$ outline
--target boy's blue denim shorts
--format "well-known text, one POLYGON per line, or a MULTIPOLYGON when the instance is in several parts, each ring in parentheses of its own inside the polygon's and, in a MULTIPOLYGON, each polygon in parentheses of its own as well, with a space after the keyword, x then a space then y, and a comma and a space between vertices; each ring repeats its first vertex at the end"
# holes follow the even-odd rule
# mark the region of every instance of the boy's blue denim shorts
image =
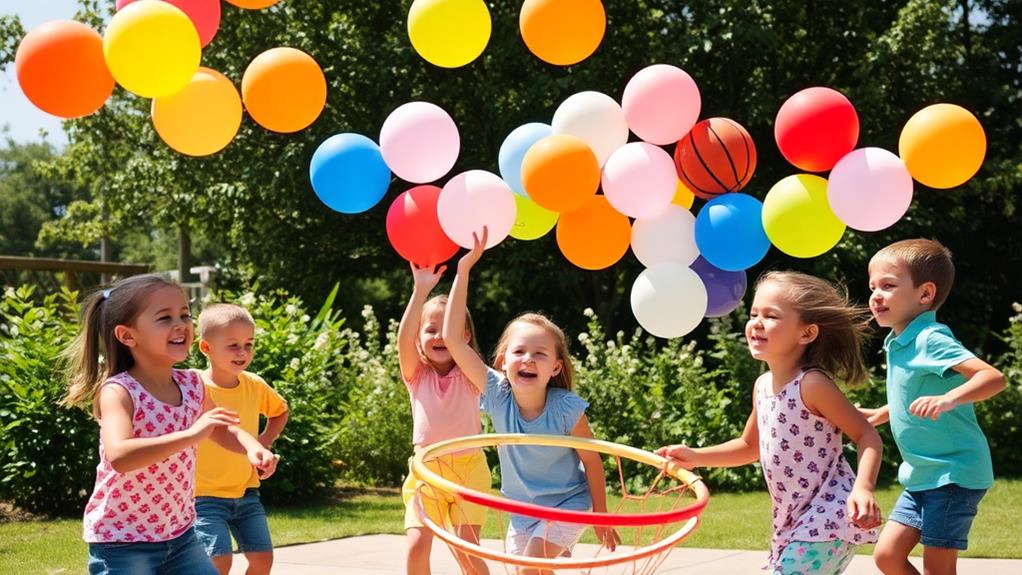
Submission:
POLYGON ((219 575, 197 538, 193 528, 189 528, 185 533, 170 541, 155 543, 90 543, 88 567, 90 575, 165 575, 181 573, 200 575, 219 575))
POLYGON ((204 546, 207 554, 211 557, 232 554, 231 534, 237 542, 238 550, 243 553, 268 552, 273 549, 265 511, 261 502, 258 489, 250 488, 239 498, 224 498, 204 496, 196 497, 196 517, 195 528, 199 540, 204 546))
POLYGON ((921 531, 920 542, 926 547, 948 548, 966 550, 970 528, 978 510, 978 504, 986 493, 985 489, 968 489, 955 484, 949 484, 935 489, 916 491, 904 491, 897 501, 888 519, 921 531))

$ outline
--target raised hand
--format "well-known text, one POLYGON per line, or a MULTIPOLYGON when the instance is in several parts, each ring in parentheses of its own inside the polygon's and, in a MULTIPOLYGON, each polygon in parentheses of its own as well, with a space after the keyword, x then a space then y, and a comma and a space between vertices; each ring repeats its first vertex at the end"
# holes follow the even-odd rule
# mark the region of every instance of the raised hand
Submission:
POLYGON ((446 266, 442 266, 438 269, 436 266, 420 267, 414 263, 410 262, 413 278, 414 288, 428 294, 435 288, 443 274, 446 270, 446 266))
POLYGON ((223 427, 231 425, 239 425, 240 423, 237 412, 220 407, 216 407, 202 414, 193 424, 189 429, 194 435, 199 440, 207 438, 217 427, 223 427))
POLYGON ((486 248, 488 236, 488 229, 485 225, 482 230, 481 236, 473 232, 474 245, 472 249, 459 260, 459 271, 468 271, 478 262, 486 248))

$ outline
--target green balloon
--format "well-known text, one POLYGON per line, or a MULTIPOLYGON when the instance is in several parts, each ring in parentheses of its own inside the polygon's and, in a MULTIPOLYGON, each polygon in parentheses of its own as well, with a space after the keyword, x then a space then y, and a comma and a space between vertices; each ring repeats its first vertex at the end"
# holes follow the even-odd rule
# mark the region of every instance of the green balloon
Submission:
POLYGON ((510 232, 511 237, 521 240, 535 240, 547 234, 557 223, 560 214, 541 207, 528 198, 514 194, 517 210, 516 220, 510 232))
POLYGON ((763 203, 762 220, 765 231, 770 240, 779 250, 794 257, 805 258, 815 257, 828 251, 840 241, 846 226, 832 211, 827 198, 827 181, 820 176, 805 174, 787 176, 775 184, 766 195, 763 203))

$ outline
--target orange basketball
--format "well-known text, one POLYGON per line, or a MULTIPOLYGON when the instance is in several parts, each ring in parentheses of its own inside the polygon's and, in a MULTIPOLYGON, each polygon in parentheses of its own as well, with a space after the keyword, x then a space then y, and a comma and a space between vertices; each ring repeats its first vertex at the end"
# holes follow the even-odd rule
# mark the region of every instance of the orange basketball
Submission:
POLYGON ((740 190, 749 182, 755 170, 757 157, 755 145, 747 130, 735 121, 725 118, 711 118, 698 123, 678 143, 674 154, 676 168, 681 181, 697 196, 704 199, 711 199, 719 195, 740 190))

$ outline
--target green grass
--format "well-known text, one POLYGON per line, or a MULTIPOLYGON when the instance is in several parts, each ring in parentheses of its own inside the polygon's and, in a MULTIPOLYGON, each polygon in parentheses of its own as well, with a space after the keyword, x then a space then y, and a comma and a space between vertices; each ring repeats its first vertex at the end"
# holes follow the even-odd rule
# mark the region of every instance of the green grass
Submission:
MULTIPOLYGON (((367 534, 402 532, 403 508, 399 493, 382 491, 373 493, 344 496, 287 507, 269 508, 269 520, 275 543, 279 546, 367 534)), ((0 573, 34 574, 82 573, 87 562, 87 547, 81 540, 81 519, 76 519, 0 522, 0 573)), ((701 526, 683 545, 694 547, 766 550, 770 535, 770 499, 765 493, 713 493, 701 526)), ((1022 558, 1022 541, 1015 528, 1018 517, 1022 517, 1022 480, 1000 480, 985 498, 970 535, 970 549, 964 556, 977 557, 1022 558)), ((901 491, 898 486, 880 489, 877 495, 886 516, 901 491)), ((501 535, 495 521, 491 521, 483 536, 497 538, 501 535)), ((860 553, 871 553, 872 547, 861 548, 860 553)))

